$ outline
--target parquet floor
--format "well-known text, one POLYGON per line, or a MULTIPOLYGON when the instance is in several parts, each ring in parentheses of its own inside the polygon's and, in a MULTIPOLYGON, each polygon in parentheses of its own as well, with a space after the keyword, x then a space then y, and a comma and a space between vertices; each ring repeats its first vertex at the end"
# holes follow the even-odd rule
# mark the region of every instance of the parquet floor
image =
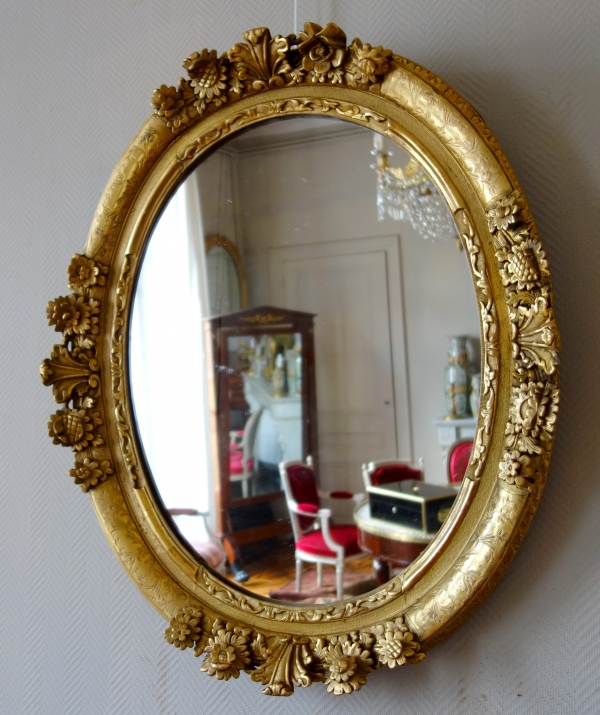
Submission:
MULTIPOLYGON (((295 578, 295 571, 294 548, 292 544, 282 544, 261 558, 243 566, 251 578, 243 584, 244 588, 258 595, 269 597, 270 591, 281 589, 295 578)), ((373 577, 372 558, 367 556, 347 563, 345 572, 364 573, 366 578, 373 577)), ((314 565, 306 564, 305 570, 314 569, 314 565)), ((323 568, 333 570, 333 567, 326 566, 323 568)))

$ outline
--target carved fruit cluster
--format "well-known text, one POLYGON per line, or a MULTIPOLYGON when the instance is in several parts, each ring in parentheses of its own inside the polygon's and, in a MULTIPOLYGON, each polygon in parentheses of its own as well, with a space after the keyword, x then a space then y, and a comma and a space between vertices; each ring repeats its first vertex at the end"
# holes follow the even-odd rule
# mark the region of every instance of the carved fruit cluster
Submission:
POLYGON ((55 400, 65 406, 51 416, 48 425, 49 434, 54 443, 71 448, 76 454, 75 466, 69 473, 85 492, 95 487, 113 473, 101 432, 103 421, 99 405, 100 387, 96 340, 99 330, 100 310, 108 269, 90 258, 75 254, 67 270, 71 294, 50 301, 46 309, 49 325, 62 334, 62 344, 53 346, 50 358, 43 361, 40 368, 40 373, 43 384, 52 387, 55 400))
POLYGON ((510 484, 535 490, 548 462, 560 396, 556 382, 559 361, 560 339, 551 302, 550 277, 547 260, 532 223, 525 214, 518 190, 514 191, 493 203, 487 210, 488 225, 494 239, 495 254, 497 259, 509 309, 512 351, 515 364, 508 421, 505 433, 505 449, 500 466, 500 478, 510 484))
POLYGON ((183 67, 187 70, 189 79, 181 79, 177 88, 163 85, 154 91, 152 103, 155 112, 174 133, 181 131, 207 113, 215 110, 225 104, 262 90, 304 84, 331 84, 379 92, 382 78, 388 72, 392 52, 379 46, 373 47, 356 39, 348 47, 345 33, 336 24, 330 23, 323 27, 314 23, 306 23, 303 30, 297 35, 271 37, 269 30, 263 27, 248 31, 242 35, 246 42, 237 44, 228 52, 219 57, 214 49, 195 52, 184 60, 183 67))
POLYGON ((217 619, 203 631, 203 613, 196 608, 187 607, 175 614, 164 634, 165 640, 181 650, 194 647, 194 656, 206 654, 200 670, 220 680, 237 679, 242 671, 248 672, 252 680, 263 684, 263 694, 287 697, 292 694, 295 686, 308 687, 314 682, 324 682, 328 691, 337 695, 348 694, 360 689, 366 683, 368 674, 382 665, 393 667, 421 661, 425 656, 416 637, 409 629, 402 616, 366 631, 319 638, 287 635, 267 636, 262 633, 254 633, 252 629, 217 619))

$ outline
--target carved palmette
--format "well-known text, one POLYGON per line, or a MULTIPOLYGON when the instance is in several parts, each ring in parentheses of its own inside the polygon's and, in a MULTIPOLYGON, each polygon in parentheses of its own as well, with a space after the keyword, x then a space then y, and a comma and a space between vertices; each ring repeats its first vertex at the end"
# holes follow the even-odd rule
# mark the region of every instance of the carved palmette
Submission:
POLYGON ((46 309, 49 325, 62 334, 62 344, 53 346, 50 358, 43 361, 40 368, 40 373, 43 384, 52 387, 55 400, 65 406, 51 416, 48 427, 53 443, 72 448, 76 455, 75 466, 69 473, 85 492, 93 488, 114 473, 103 435, 104 422, 100 397, 99 363, 97 359, 97 342, 101 305, 108 268, 91 259, 76 253, 67 269, 71 294, 59 297, 49 302, 46 309))
POLYGON ((506 428, 505 448, 499 470, 499 478, 509 484, 535 491, 541 483, 549 458, 559 400, 559 392, 556 382, 559 360, 560 338, 553 311, 548 263, 532 222, 524 210, 519 192, 515 190, 492 203, 487 210, 488 225, 494 239, 495 252, 509 308, 512 354, 514 362, 509 419, 506 428))

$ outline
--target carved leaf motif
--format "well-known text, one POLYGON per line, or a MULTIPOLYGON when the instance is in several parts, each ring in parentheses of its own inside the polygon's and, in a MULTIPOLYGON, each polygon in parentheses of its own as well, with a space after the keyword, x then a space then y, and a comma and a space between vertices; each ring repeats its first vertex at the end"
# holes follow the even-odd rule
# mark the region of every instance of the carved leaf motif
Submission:
POLYGON ((98 361, 94 358, 89 358, 84 354, 79 354, 75 359, 66 347, 55 345, 51 354, 51 358, 43 361, 40 368, 40 375, 44 386, 52 386, 56 402, 65 403, 70 400, 74 391, 81 397, 87 393, 90 388, 96 388, 100 385, 98 373, 99 369, 98 361))
POLYGON ((277 696, 290 696, 294 691, 294 685, 301 687, 307 687, 317 680, 322 680, 322 673, 318 670, 316 660, 309 647, 310 638, 301 636, 287 636, 280 639, 273 647, 268 649, 266 653, 266 662, 250 674, 251 679, 266 686, 263 690, 263 694, 277 696))
POLYGON ((292 70, 286 56, 289 49, 288 39, 281 36, 271 38, 269 30, 265 27, 259 27, 242 34, 247 43, 237 43, 228 53, 229 60, 233 63, 234 76, 240 82, 232 87, 233 91, 240 92, 245 83, 249 83, 253 90, 258 91, 269 88, 280 87, 285 85, 284 75, 292 70))
POLYGON ((521 359, 526 366, 536 366, 542 369, 548 376, 556 372, 559 361, 560 339, 553 313, 545 297, 538 297, 532 306, 521 306, 516 310, 511 310, 513 357, 521 359))

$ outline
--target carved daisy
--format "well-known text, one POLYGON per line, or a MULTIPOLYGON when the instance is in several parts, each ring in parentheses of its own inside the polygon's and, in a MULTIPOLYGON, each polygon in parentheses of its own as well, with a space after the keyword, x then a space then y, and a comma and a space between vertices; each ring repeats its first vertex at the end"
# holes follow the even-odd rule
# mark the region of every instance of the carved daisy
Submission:
POLYGON ((192 648, 196 642, 200 640, 201 636, 201 621, 202 613, 197 609, 186 607, 179 612, 171 619, 169 627, 164 632, 164 637, 166 641, 181 650, 188 648, 192 648))

